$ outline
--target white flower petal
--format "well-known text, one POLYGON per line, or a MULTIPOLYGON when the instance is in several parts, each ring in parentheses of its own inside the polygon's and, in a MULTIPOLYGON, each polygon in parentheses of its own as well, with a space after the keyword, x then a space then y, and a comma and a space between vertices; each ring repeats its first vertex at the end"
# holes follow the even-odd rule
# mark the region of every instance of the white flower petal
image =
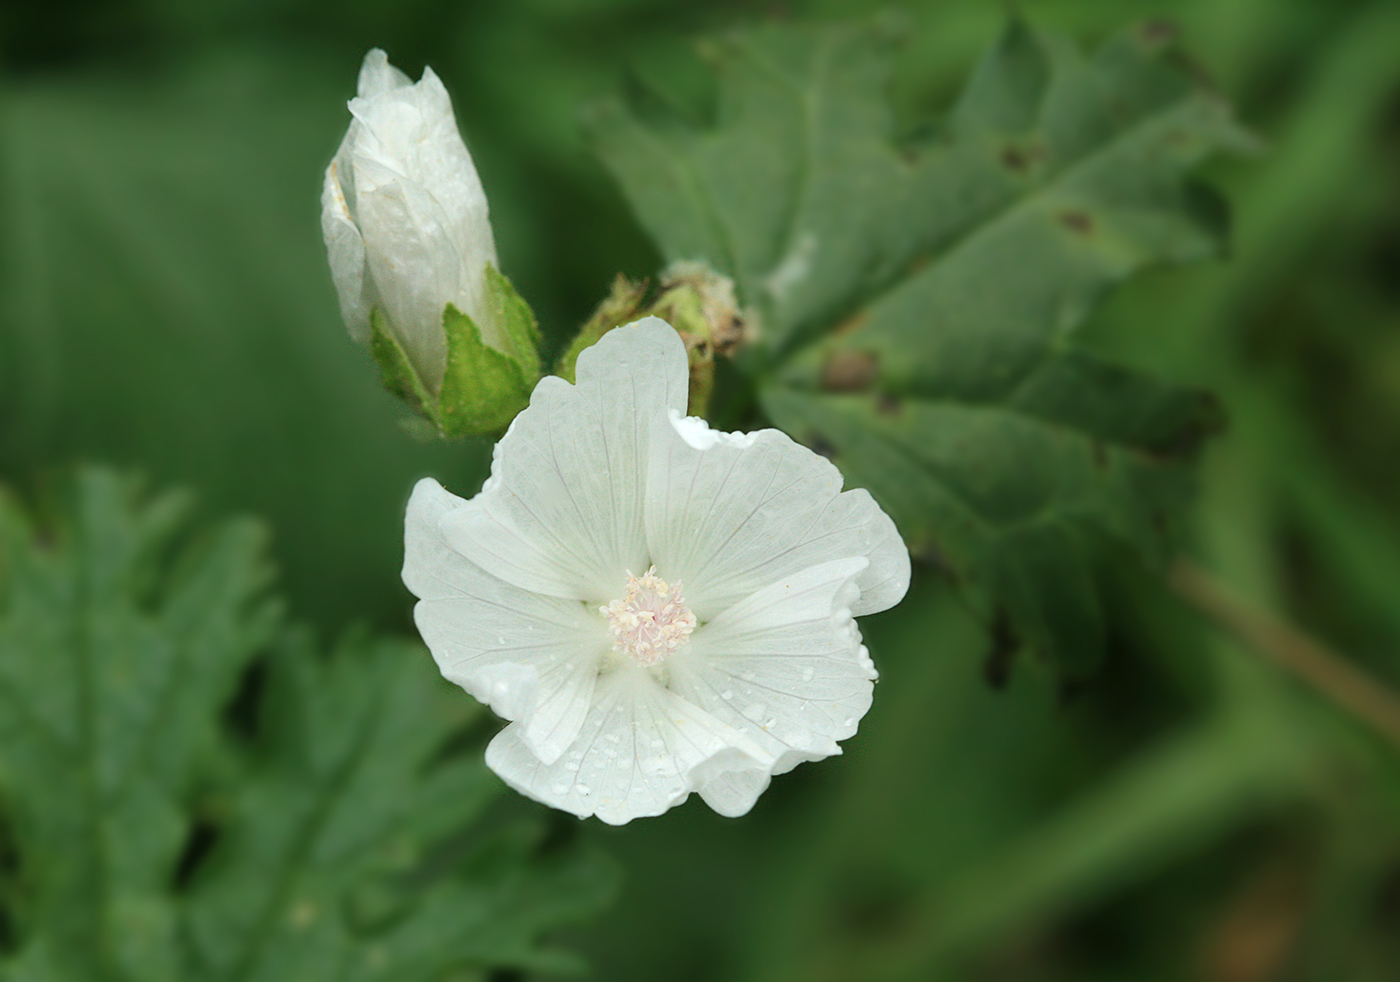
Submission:
POLYGON ((764 767, 754 766, 752 756, 733 749, 719 753, 694 769, 693 774, 699 795, 715 812, 726 817, 741 817, 752 809, 757 799, 769 785, 777 763, 764 767))
POLYGON ((374 161, 359 157, 355 158, 355 178, 358 189, 357 210, 369 276, 376 285, 379 304, 386 319, 420 376, 433 392, 440 387, 446 365, 446 339, 443 324, 444 309, 457 292, 458 264, 441 261, 451 246, 441 228, 446 218, 425 189, 400 177, 374 161))
POLYGON ((563 756, 551 764, 543 763, 523 740, 519 723, 507 727, 490 743, 485 762, 511 786, 527 796, 582 817, 595 815, 606 823, 620 825, 638 817, 661 814, 704 785, 728 814, 742 814, 765 785, 772 762, 750 739, 665 689, 644 668, 624 667, 599 677, 592 707, 576 740, 563 756))
POLYGON ((421 483, 410 505, 404 580, 419 597, 418 623, 445 673, 513 722, 491 742, 486 762, 513 787, 545 804, 615 824, 662 812, 696 791, 721 815, 747 813, 773 775, 838 752, 870 706, 875 672, 852 616, 896 603, 908 586, 909 560, 892 524, 864 491, 843 492, 836 468, 776 431, 725 435, 683 415, 688 373, 683 343, 671 327, 653 318, 609 333, 579 358, 577 386, 547 377, 497 446, 491 476, 470 503, 454 498, 431 481, 421 483), (645 668, 612 644, 600 607, 623 596, 629 576, 654 564, 701 620, 685 644, 670 648, 661 663, 645 668))
POLYGON ((343 318, 354 340, 365 344, 370 338, 370 301, 366 294, 365 270, 366 266, 364 243, 351 212, 342 178, 349 164, 347 155, 341 153, 332 161, 325 174, 322 196, 322 229, 333 281, 336 288, 343 318))
MULTIPOLYGON (((485 265, 496 265, 497 256, 489 218, 488 202, 469 151, 459 133, 448 95, 437 75, 426 67, 421 81, 413 85, 351 101, 350 107, 361 130, 354 148, 361 194, 370 193, 387 184, 401 184, 398 195, 404 198, 416 232, 424 239, 441 293, 432 298, 439 322, 442 308, 449 301, 476 320, 488 345, 502 345, 501 328, 487 302, 484 280, 485 265)), ((370 226, 372 218, 361 219, 370 226)))
POLYGON ((695 632, 689 645, 671 660, 671 687, 675 692, 736 729, 742 729, 776 759, 773 773, 782 773, 801 762, 841 753, 836 741, 849 738, 870 706, 875 673, 847 605, 856 593, 855 581, 868 566, 864 557, 825 562, 776 582, 750 596, 695 632))
POLYGON ((521 720, 523 736, 539 758, 552 761, 574 740, 590 703, 600 658, 611 646, 599 615, 578 603, 524 591, 491 575, 453 550, 440 530, 446 517, 470 505, 427 478, 416 485, 406 517, 404 581, 420 600, 415 609, 415 622, 444 675, 505 718, 521 720))
POLYGON ((643 526, 646 462, 653 429, 667 426, 667 412, 685 405, 688 371, 683 344, 671 326, 656 318, 612 330, 578 358, 576 386, 550 376, 538 383, 528 408, 518 415, 496 448, 491 477, 473 505, 450 516, 443 527, 454 547, 500 578, 528 590, 601 604, 622 595, 628 571, 640 574, 650 565, 643 526))
POLYGON ((375 48, 368 52, 362 64, 358 80, 357 92, 360 97, 368 97, 399 88, 410 86, 412 82, 407 75, 389 63, 385 50, 375 48))
POLYGON ((774 429, 747 434, 722 434, 704 427, 703 421, 675 414, 670 427, 656 427, 649 466, 647 536, 652 558, 664 578, 682 580, 688 602, 702 621, 776 580, 823 561, 841 557, 866 557, 871 562, 856 580, 861 596, 851 605, 854 614, 874 613, 896 604, 907 590, 910 572, 909 555, 892 522, 863 489, 841 492, 843 479, 833 464, 774 429))
POLYGON ((370 306, 377 306, 430 391, 440 387, 445 365, 444 309, 450 303, 474 319, 486 343, 499 348, 505 343, 495 309, 486 295, 486 268, 497 262, 486 197, 470 154, 458 130, 448 93, 430 68, 416 84, 388 63, 385 53, 377 49, 367 55, 360 74, 359 95, 348 103, 353 120, 328 174, 323 197, 323 229, 342 309, 353 337, 368 337, 370 306), (358 235, 358 243, 343 227, 348 223, 358 235))

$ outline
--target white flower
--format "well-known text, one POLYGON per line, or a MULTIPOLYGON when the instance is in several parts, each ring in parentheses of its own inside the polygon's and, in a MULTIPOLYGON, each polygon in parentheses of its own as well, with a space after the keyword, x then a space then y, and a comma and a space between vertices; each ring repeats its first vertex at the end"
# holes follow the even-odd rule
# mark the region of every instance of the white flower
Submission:
POLYGON ((359 76, 358 97, 347 103, 354 119, 325 176, 322 197, 322 229, 343 315, 352 336, 363 343, 370 335, 370 308, 377 307, 429 390, 436 393, 444 374, 446 349, 443 320, 445 306, 452 304, 475 321, 486 344, 501 349, 500 328, 487 302, 486 267, 497 263, 486 198, 470 155, 458 131, 447 91, 429 67, 416 84, 389 63, 383 50, 374 49, 366 56, 359 76))
POLYGON ((748 811, 773 775, 838 752, 870 705, 875 671, 852 618, 897 604, 909 586, 909 555, 894 526, 864 490, 841 491, 842 477, 831 463, 773 429, 746 434, 716 432, 701 419, 684 417, 688 372, 683 342, 664 321, 651 318, 611 331, 578 358, 576 386, 547 376, 496 447, 491 475, 475 499, 461 500, 429 478, 419 482, 407 509, 404 581, 417 597, 416 622, 444 675, 511 722, 485 752, 488 765, 516 790, 549 805, 614 824, 663 812, 696 791, 718 812, 735 817, 748 811))

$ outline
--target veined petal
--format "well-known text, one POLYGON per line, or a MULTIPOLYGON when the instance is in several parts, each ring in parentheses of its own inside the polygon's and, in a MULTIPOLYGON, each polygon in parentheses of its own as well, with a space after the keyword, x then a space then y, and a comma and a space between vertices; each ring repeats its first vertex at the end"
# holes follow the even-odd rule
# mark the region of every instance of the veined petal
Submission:
MULTIPOLYGON (((448 93, 430 68, 416 84, 390 65, 378 48, 367 55, 360 74, 359 96, 348 103, 354 118, 329 176, 338 182, 346 212, 362 238, 368 282, 362 326, 367 327, 368 305, 378 305, 429 389, 436 392, 443 375, 446 348, 442 317, 448 303, 472 317, 488 346, 503 347, 502 327, 486 293, 486 268, 497 261, 485 194, 470 154, 458 130, 448 93)), ((334 248, 329 217, 323 217, 328 246, 334 248)), ((352 333, 362 333, 358 320, 352 323, 352 333)), ((323 216, 328 212, 328 199, 323 195, 323 216)), ((337 278, 344 308, 346 294, 337 278)), ((346 318, 361 315, 352 308, 346 318)))
POLYGON ((367 267, 387 319, 429 389, 436 392, 445 373, 446 339, 443 324, 443 312, 448 302, 457 302, 460 269, 445 231, 446 217, 426 189, 379 162, 356 153, 354 163, 357 192, 356 213, 366 253, 367 267))
POLYGON ((834 558, 863 557, 870 561, 855 581, 861 594, 851 602, 852 614, 874 613, 896 604, 907 590, 910 573, 909 555, 891 520, 863 489, 841 492, 843 477, 830 462, 772 428, 748 434, 723 434, 709 428, 703 421, 674 413, 671 426, 655 428, 648 477, 647 537, 653 560, 668 578, 683 580, 691 607, 703 621, 772 582, 834 558))
POLYGON ((611 646, 600 616, 577 602, 531 593, 494 577, 453 550, 440 530, 446 516, 470 505, 447 492, 433 480, 420 480, 410 501, 406 521, 404 582, 419 598, 414 618, 443 674, 506 719, 520 720, 520 734, 540 760, 555 761, 578 733, 593 694, 599 660, 611 646))
POLYGON ((531 798, 583 817, 593 815, 610 824, 621 825, 635 818, 660 814, 686 798, 690 792, 714 785, 714 796, 729 814, 743 814, 766 785, 773 761, 751 739, 665 689, 644 668, 624 667, 599 677, 590 710, 576 739, 562 757, 551 763, 542 762, 526 743, 519 723, 507 727, 487 746, 486 763, 512 787, 531 798), (756 788, 750 797, 744 789, 756 788))
POLYGON ((544 378, 495 449, 491 477, 471 508, 448 515, 443 528, 455 548, 500 578, 521 588, 602 605, 622 594, 628 571, 641 574, 649 565, 644 524, 647 458, 654 428, 666 427, 667 411, 685 406, 688 372, 683 344, 671 326, 656 318, 612 330, 579 357, 575 386, 555 377, 544 378))
POLYGON ((341 151, 327 168, 322 190, 322 229, 333 281, 336 288, 343 318, 353 339, 366 344, 370 335, 370 310, 372 303, 366 293, 365 245, 354 220, 347 195, 353 193, 353 187, 348 191, 343 182, 349 165, 348 154, 341 151))
POLYGON ((744 731, 777 760, 772 773, 782 773, 801 762, 841 753, 836 742, 854 734, 859 721, 870 707, 875 673, 848 606, 856 594, 855 580, 868 568, 867 559, 860 557, 825 562, 773 583, 725 611, 695 632, 689 645, 670 661, 672 690, 729 725, 744 731))

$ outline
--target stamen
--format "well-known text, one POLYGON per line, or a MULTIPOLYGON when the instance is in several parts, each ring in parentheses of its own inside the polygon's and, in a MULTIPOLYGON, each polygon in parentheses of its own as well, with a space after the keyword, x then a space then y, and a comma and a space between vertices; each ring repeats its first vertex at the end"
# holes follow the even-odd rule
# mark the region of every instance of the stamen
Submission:
POLYGON ((679 580, 673 586, 657 576, 653 565, 640 579, 629 572, 626 595, 599 609, 607 620, 615 651, 632 656, 642 666, 655 665, 686 642, 696 626, 696 618, 684 601, 679 580))

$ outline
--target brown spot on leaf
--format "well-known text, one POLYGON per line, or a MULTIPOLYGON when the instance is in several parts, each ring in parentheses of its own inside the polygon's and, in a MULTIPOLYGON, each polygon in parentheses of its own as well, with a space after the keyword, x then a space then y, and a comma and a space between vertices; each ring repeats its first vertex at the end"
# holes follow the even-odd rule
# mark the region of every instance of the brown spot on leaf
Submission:
POLYGON ((841 322, 832 332, 833 336, 847 336, 857 331, 869 321, 869 313, 865 311, 860 311, 841 322))
POLYGON ((1162 19, 1152 19, 1143 23, 1139 29, 1139 34, 1143 41, 1152 46, 1160 47, 1175 41, 1179 35, 1179 28, 1172 22, 1162 19))
POLYGON ((911 546, 911 555, 919 562, 949 576, 956 577, 957 571, 951 560, 935 541, 931 540, 917 542, 911 546))
POLYGON ((983 665, 983 676, 988 686, 997 691, 1003 690, 1008 683, 1015 656, 1020 646, 1020 641, 1014 631, 1010 617, 1005 610, 998 610, 993 619, 990 635, 990 648, 983 665))
POLYGON ((1376 906, 1377 919, 1384 925, 1400 924, 1400 867, 1396 867, 1390 871, 1378 891, 1376 906))
POLYGON ((843 349, 833 352, 828 358, 822 372, 822 387, 829 392, 845 393, 867 391, 879 377, 878 357, 871 352, 843 349))
POLYGON ((1224 431, 1227 422, 1224 408, 1213 393, 1203 392, 1198 395, 1199 408, 1192 418, 1149 448, 1149 456, 1169 462, 1180 459, 1190 459, 1196 455, 1205 440, 1224 431))
POLYGON ((1013 146, 1008 146, 1001 152, 1001 160, 1004 166, 1017 173, 1025 173, 1029 166, 1028 156, 1020 148, 1013 146))
POLYGON ((875 410, 881 415, 892 417, 897 416, 902 412, 903 404, 902 400, 894 394, 883 392, 877 395, 875 402, 875 410))
POLYGON ((1060 213, 1058 219, 1065 227, 1078 234, 1087 236, 1093 232, 1094 224, 1092 217, 1088 213, 1078 210, 1068 210, 1060 213))
POLYGON ((1205 939, 1196 976, 1208 982, 1268 982, 1281 978, 1294 960, 1311 901, 1310 861, 1305 857, 1285 853, 1267 858, 1261 867, 1247 875, 1238 886, 1205 939))
POLYGON ((1150 523, 1155 533, 1160 537, 1164 539, 1168 537, 1170 531, 1170 527, 1166 516, 1162 511, 1153 509, 1149 517, 1150 523))
POLYGON ((1057 701, 1062 708, 1070 706, 1077 702, 1093 689, 1093 681, 1088 679, 1079 679, 1063 678, 1059 680, 1057 691, 1057 701))

